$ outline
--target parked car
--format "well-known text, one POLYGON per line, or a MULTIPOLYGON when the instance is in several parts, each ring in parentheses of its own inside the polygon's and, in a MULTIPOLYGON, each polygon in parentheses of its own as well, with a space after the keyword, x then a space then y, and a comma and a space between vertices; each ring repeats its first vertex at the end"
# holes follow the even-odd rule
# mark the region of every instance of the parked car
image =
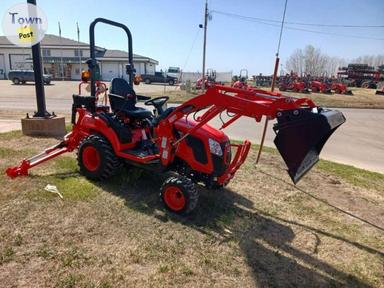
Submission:
MULTIPOLYGON (((12 81, 15 84, 23 84, 27 82, 33 82, 35 81, 34 76, 34 71, 32 70, 11 70, 8 74, 8 79, 12 81)), ((43 74, 43 82, 46 84, 50 84, 52 77, 51 75, 47 74, 43 74)))
POLYGON ((169 85, 173 85, 177 83, 177 78, 175 77, 170 76, 166 76, 161 72, 155 72, 155 74, 153 75, 146 74, 142 75, 141 76, 143 82, 147 84, 156 83, 168 83, 169 85))

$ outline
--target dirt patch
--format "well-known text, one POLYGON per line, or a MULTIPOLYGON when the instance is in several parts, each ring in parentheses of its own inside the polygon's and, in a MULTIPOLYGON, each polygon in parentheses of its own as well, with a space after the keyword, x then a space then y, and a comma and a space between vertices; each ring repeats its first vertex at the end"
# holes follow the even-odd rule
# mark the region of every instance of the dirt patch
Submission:
MULTIPOLYGON (((103 183, 91 182, 79 175, 74 155, 70 154, 33 170, 31 176, 12 180, 0 175, 0 282, 3 287, 180 287, 362 287, 381 287, 383 282, 384 244, 384 207, 383 186, 371 187, 352 184, 345 178, 321 169, 313 169, 296 187, 291 184, 283 163, 273 151, 263 154, 262 164, 255 166, 256 149, 227 188, 221 191, 207 191, 202 187, 199 205, 194 213, 187 217, 179 217, 165 212, 158 199, 158 191, 163 177, 132 168, 103 183), (64 196, 63 200, 43 190, 46 184, 56 184, 64 196)), ((20 135, 0 135, 0 170, 4 169, 30 153, 55 143, 55 139, 25 137, 20 135)))

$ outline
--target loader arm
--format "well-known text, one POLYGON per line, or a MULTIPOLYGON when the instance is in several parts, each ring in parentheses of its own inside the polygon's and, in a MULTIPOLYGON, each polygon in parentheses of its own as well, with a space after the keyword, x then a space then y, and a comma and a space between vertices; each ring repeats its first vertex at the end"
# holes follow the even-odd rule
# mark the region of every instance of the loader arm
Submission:
POLYGON ((261 90, 253 91, 218 85, 211 85, 205 93, 194 98, 177 107, 173 112, 160 122, 156 130, 159 142, 161 162, 165 167, 173 161, 177 145, 192 133, 221 113, 226 110, 235 115, 222 125, 221 129, 227 127, 243 116, 253 118, 259 123, 264 115, 269 119, 277 119, 274 129, 276 133, 275 143, 288 168, 289 174, 295 184, 320 159, 318 157, 323 146, 329 137, 345 120, 343 114, 338 111, 326 110, 316 106, 312 100, 307 98, 297 98, 285 96, 277 96, 276 93, 261 90), (180 137, 174 133, 174 123, 184 117, 205 109, 207 110, 197 119, 198 123, 192 127, 187 133, 180 137))

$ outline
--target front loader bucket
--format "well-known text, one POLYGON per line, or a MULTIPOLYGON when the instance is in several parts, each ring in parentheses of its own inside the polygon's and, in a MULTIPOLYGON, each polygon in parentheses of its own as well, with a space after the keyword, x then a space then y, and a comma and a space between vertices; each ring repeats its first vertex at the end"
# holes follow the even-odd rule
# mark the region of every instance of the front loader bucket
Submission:
POLYGON ((277 118, 277 122, 273 128, 277 135, 274 140, 275 145, 285 162, 288 168, 288 172, 292 180, 295 184, 318 162, 320 153, 324 145, 333 132, 341 125, 345 122, 345 118, 343 114, 336 110, 326 110, 320 108, 316 111, 306 108, 301 109, 290 110, 279 112, 277 118))

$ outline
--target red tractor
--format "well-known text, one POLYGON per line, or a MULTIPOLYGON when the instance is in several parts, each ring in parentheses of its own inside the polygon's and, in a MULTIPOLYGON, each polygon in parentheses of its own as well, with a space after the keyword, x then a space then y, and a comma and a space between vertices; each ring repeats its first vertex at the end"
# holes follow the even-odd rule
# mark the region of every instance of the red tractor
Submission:
POLYGON ((280 77, 279 86, 279 90, 282 91, 290 91, 300 93, 310 93, 310 92, 305 82, 299 79, 299 78, 296 74, 292 74, 286 76, 280 77))
POLYGON ((311 92, 318 93, 325 93, 329 94, 332 93, 331 88, 326 83, 319 81, 311 81, 311 92))
POLYGON ((335 93, 340 94, 349 95, 353 95, 352 91, 347 88, 347 87, 344 83, 338 82, 334 82, 331 84, 331 88, 335 93))
POLYGON ((241 69, 240 72, 239 76, 234 76, 233 78, 233 82, 232 87, 240 89, 248 89, 248 83, 247 85, 248 75, 248 70, 246 69, 241 69))
POLYGON ((66 152, 79 151, 77 159, 81 174, 92 180, 106 180, 121 170, 123 164, 137 166, 158 173, 169 173, 170 175, 161 186, 160 197, 166 208, 175 213, 186 214, 190 212, 196 207, 199 196, 196 184, 202 184, 211 189, 216 189, 227 185, 244 162, 252 144, 247 139, 241 144, 232 144, 227 136, 221 129, 227 127, 242 116, 250 117, 260 122, 263 116, 277 120, 273 128, 276 134, 275 143, 288 168, 289 175, 295 183, 308 172, 319 159, 319 154, 328 138, 346 120, 341 112, 317 107, 310 99, 281 96, 262 90, 256 92, 217 85, 211 85, 204 94, 197 96, 181 105, 163 110, 164 105, 169 98, 165 96, 152 99, 136 94, 133 88, 134 76, 131 32, 125 25, 99 17, 90 24, 90 48, 91 96, 73 95, 72 116, 72 131, 67 134, 61 142, 37 155, 22 161, 18 166, 8 168, 6 174, 12 178, 22 175, 28 175, 29 169, 66 152), (94 33, 95 25, 100 22, 122 28, 127 33, 129 50, 127 67, 128 81, 118 78, 112 80, 108 94, 110 107, 105 105, 98 105, 95 99, 96 88, 94 76, 96 64, 94 33), (214 128, 206 123, 226 111, 233 117, 222 124, 220 129, 214 128), (145 100, 145 105, 155 107, 154 114, 149 110, 136 106, 137 100, 145 100), (197 115, 201 110, 203 114, 197 115))
MULTIPOLYGON (((216 71, 212 69, 207 69, 207 71, 206 75, 204 79, 205 79, 205 88, 208 88, 210 85, 215 84, 216 84, 216 71)), ((196 88, 200 90, 201 89, 202 89, 203 78, 199 78, 196 83, 196 88)))

